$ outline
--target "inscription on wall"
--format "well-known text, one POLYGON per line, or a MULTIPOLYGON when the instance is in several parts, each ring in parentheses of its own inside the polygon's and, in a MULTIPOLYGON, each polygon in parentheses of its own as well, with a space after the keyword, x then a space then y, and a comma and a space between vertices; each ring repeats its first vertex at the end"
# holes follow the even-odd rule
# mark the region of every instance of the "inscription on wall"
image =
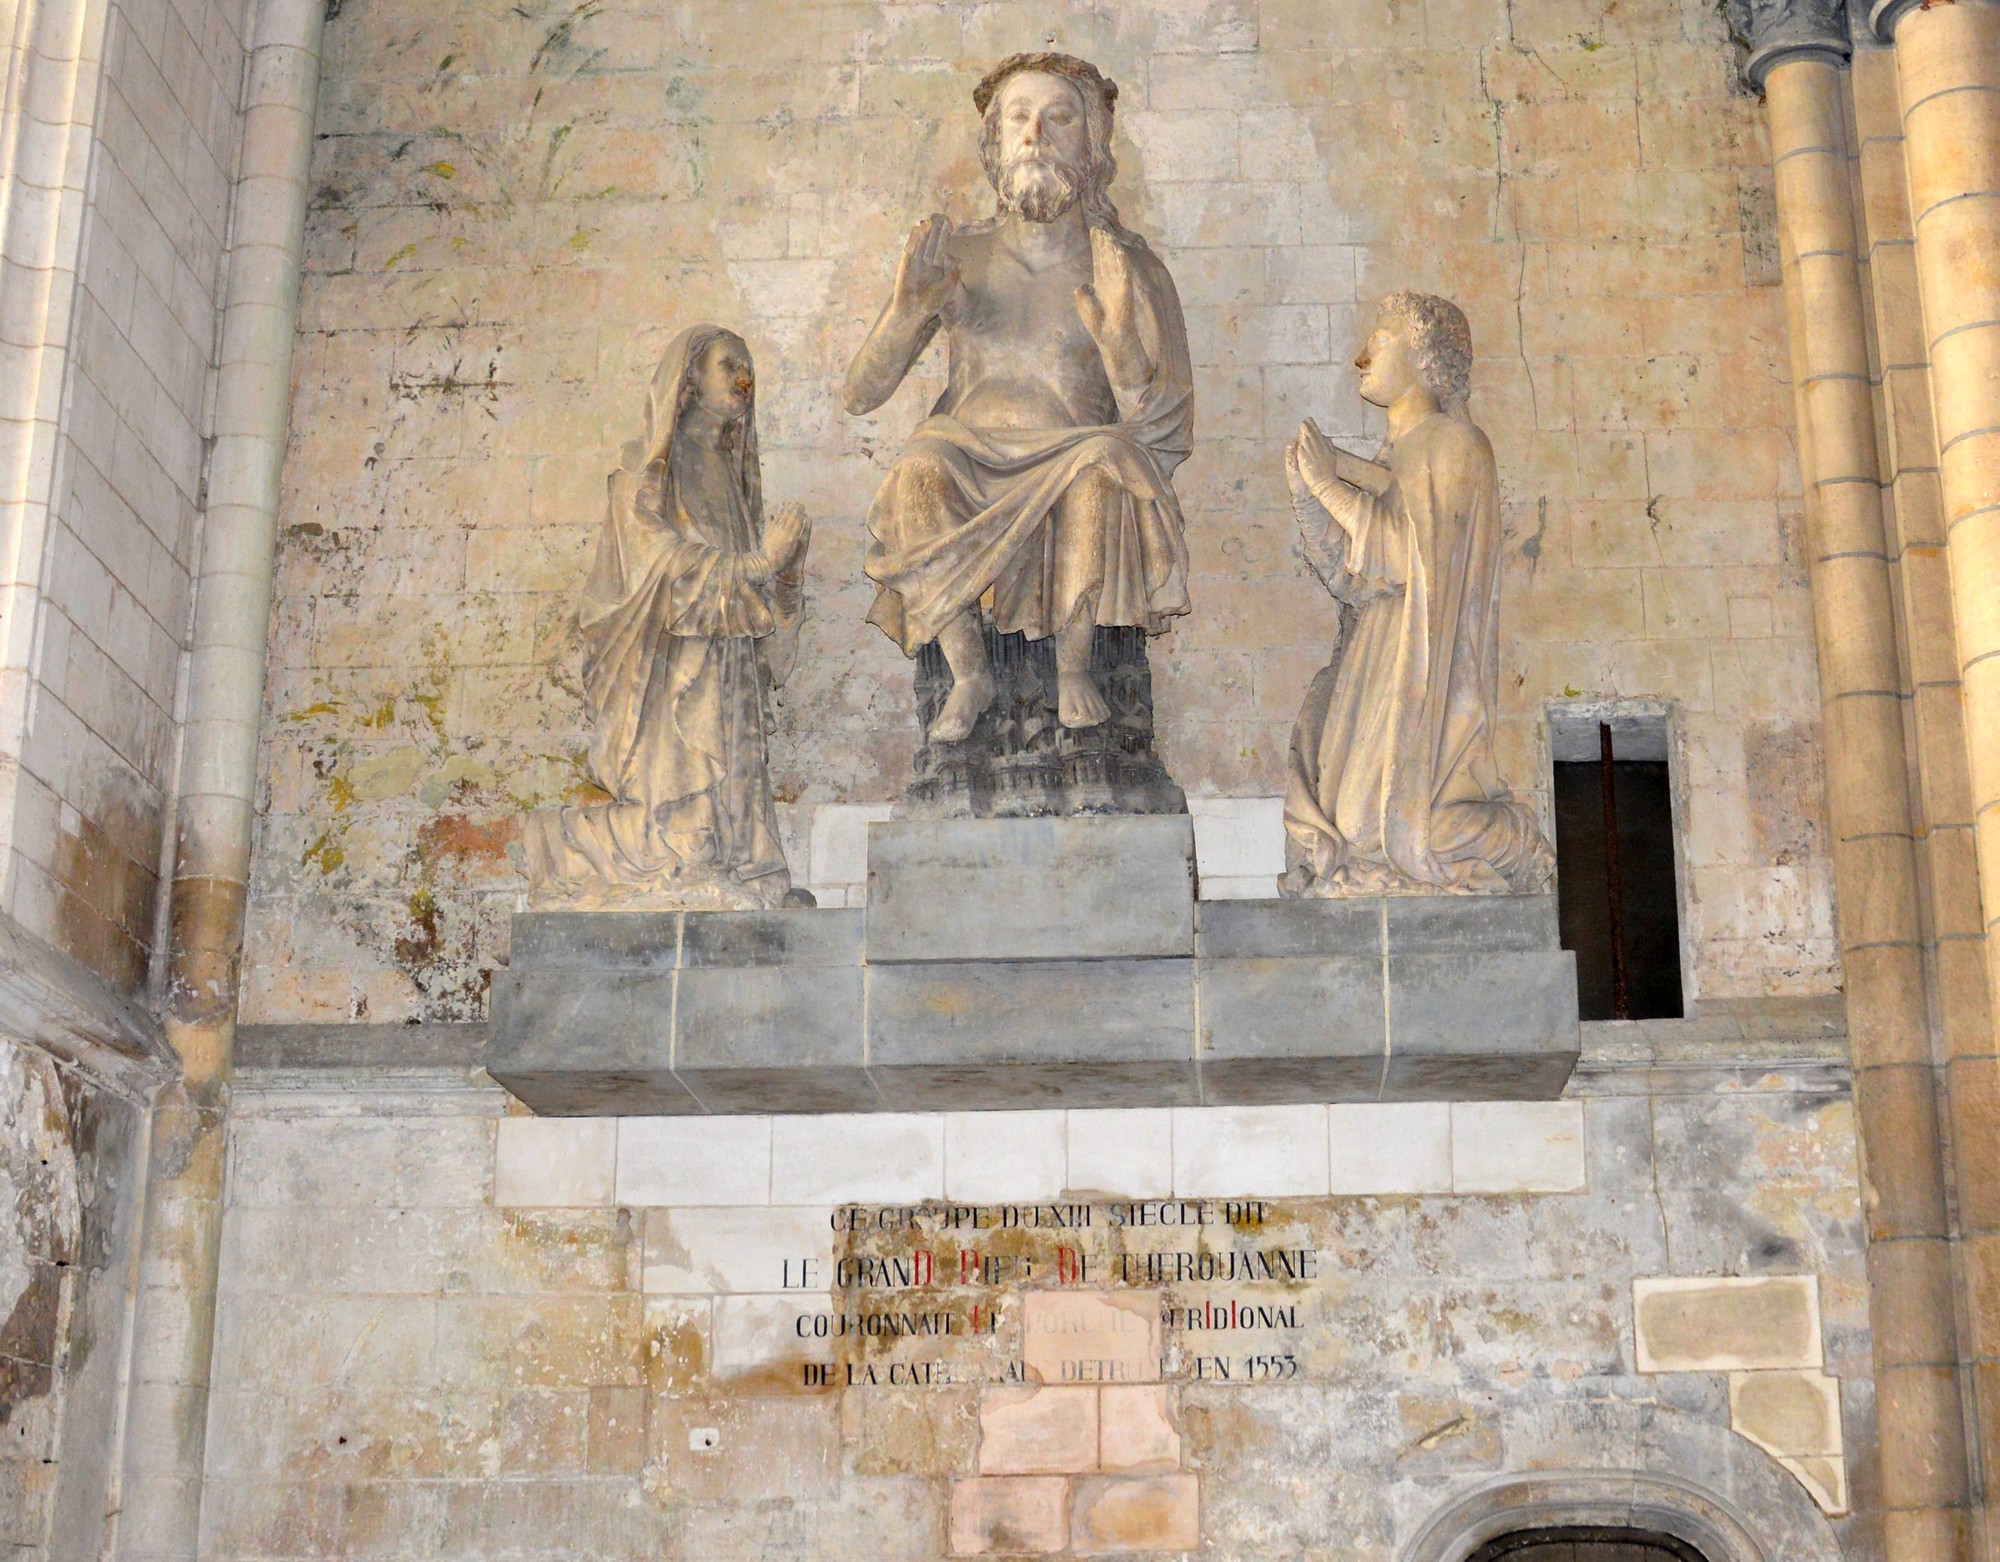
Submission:
POLYGON ((1182 1381, 1250 1382, 1301 1377, 1309 1371, 1301 1341, 1314 1305, 1325 1305, 1329 1258, 1305 1222, 1262 1200, 1166 1200, 1083 1203, 842 1207, 830 1213, 831 1252, 778 1257, 781 1289, 798 1295, 784 1343, 803 1388, 947 1386, 971 1383, 1107 1384, 1182 1381))

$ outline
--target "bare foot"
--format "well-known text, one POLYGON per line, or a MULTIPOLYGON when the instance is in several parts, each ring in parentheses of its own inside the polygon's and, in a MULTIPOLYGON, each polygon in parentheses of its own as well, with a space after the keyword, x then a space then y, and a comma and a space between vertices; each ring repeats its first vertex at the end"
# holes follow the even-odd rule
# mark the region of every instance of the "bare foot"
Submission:
POLYGON ((1110 709, 1093 678, 1086 672, 1068 672, 1058 669, 1058 700, 1059 718, 1063 726, 1074 729, 1092 727, 1107 721, 1110 709))
POLYGON ((928 731, 928 740, 933 743, 957 743, 969 737, 978 718, 992 702, 996 693, 996 686, 989 673, 956 680, 942 709, 928 731))

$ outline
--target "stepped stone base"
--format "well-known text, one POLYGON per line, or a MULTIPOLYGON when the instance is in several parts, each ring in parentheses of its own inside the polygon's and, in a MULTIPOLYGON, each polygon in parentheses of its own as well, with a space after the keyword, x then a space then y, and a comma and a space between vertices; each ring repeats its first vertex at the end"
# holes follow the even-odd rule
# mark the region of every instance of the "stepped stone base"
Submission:
POLYGON ((1553 896, 1196 902, 1187 819, 907 821, 873 827, 868 909, 661 913, 527 913, 514 918, 512 966, 495 976, 488 1072, 534 1110, 548 1114, 781 1113, 1384 1100, 1545 1099, 1559 1095, 1580 1053, 1573 956, 1559 949, 1553 896))

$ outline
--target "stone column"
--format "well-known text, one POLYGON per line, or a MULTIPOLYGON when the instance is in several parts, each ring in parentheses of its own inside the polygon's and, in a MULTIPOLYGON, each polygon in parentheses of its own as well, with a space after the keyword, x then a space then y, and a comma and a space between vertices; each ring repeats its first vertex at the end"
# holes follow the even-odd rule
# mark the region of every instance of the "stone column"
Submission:
POLYGON ((117 1555, 191 1562, 198 1550, 224 1176, 226 1085, 233 1040, 281 474, 288 429, 291 375, 325 0, 258 0, 244 107, 196 598, 170 912, 166 1028, 183 1073, 155 1102, 137 1291, 117 1555))
MULTIPOLYGON (((1894 44, 1916 260, 1939 459, 1983 919, 1989 999, 2000 996, 2000 676, 2000 4, 1993 0, 1875 0, 1870 19, 1879 37, 1894 44)), ((1972 1390, 1972 1426, 1988 1493, 2000 1479, 2000 1065, 1989 1044, 1980 1055, 1951 1058, 1949 1077, 1960 1195, 1959 1224, 1966 1289, 1964 1355, 1972 1390)), ((2000 1557, 2000 1520, 1983 1514, 1981 1556, 2000 1557)))
POLYGON ((1948 1215, 1929 1021, 1916 841, 1910 808, 1899 661, 1841 80, 1849 48, 1838 0, 1758 7, 1748 79, 1765 93, 1773 144, 1780 242, 1805 494, 1849 1032, 1862 1141, 1886 1553, 1892 1562, 1939 1562, 1966 1556, 1968 1497, 1948 1215))

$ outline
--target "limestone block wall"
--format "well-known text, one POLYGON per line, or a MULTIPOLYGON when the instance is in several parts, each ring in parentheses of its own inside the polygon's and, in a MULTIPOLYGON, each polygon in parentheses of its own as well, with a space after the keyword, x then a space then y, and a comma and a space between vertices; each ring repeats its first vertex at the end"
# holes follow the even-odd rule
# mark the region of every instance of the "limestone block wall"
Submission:
MULTIPOLYGON (((0 744, 11 801, 2 909, 128 993, 143 988, 151 950, 164 818, 174 789, 176 681, 187 624, 204 450, 204 398, 212 366, 247 14, 245 0, 120 0, 104 9, 78 4, 45 8, 44 27, 59 32, 63 14, 83 52, 68 107, 87 143, 64 216, 72 272, 53 283, 40 400, 52 413, 49 438, 29 477, 39 483, 4 568, 13 599, 7 667, 11 696, 0 744)), ((59 103, 47 79, 37 78, 27 116, 46 115, 59 103)), ((38 184, 47 172, 19 164, 8 172, 24 186, 38 184)))
POLYGON ((1406 284, 1449 293, 1468 308, 1479 353, 1473 408, 1499 447, 1508 534, 1500 673, 1504 765, 1519 787, 1544 792, 1549 702, 1648 699, 1673 710, 1691 997, 1827 992, 1835 981, 1815 688, 1764 132, 1715 7, 1695 0, 1430 0, 873 4, 751 5, 405 5, 349 0, 329 25, 264 744, 264 816, 247 954, 246 1018, 264 1022, 478 1018, 519 887, 517 818, 586 784, 571 596, 586 566, 605 484, 664 341, 698 317, 741 326, 758 358, 766 492, 805 503, 818 519, 801 666, 782 698, 773 765, 797 865, 829 809, 880 809, 899 793, 914 732, 907 663, 865 622, 861 519, 875 484, 939 382, 936 362, 876 416, 847 418, 833 389, 880 302, 901 235, 940 203, 961 220, 987 210, 968 91, 1000 55, 1050 44, 1093 58, 1120 82, 1120 209, 1160 246, 1183 294, 1198 369, 1197 449, 1178 482, 1189 517, 1194 612, 1154 647, 1163 753, 1197 798, 1274 797, 1292 715, 1331 635, 1332 606, 1295 554, 1279 454, 1302 415, 1365 449, 1381 432, 1346 369, 1378 295, 1406 284))
POLYGON ((1402 1558, 1436 1512, 1512 1474, 1583 1483, 1592 1472, 1654 1475, 1722 1501, 1769 1556, 1814 1562, 1877 1556, 1869 1346, 1851 1101, 1837 1063, 1596 1070, 1577 1098, 1551 1103, 657 1120, 528 1119, 493 1089, 433 1076, 245 1074, 233 1116, 204 1509, 207 1557, 226 1559, 396 1555, 934 1559, 1002 1554, 1402 1558))
POLYGON ((135 1161, 145 1142, 144 1069, 132 1061, 153 1026, 139 1003, 146 989, 165 826, 175 785, 177 691, 202 478, 204 418, 235 151, 245 0, 53 0, 8 10, 0 283, 0 816, 0 913, 9 1026, 57 1043, 47 1051, 18 1032, 0 1038, 0 1535, 19 1556, 94 1557, 108 1544, 126 1351, 135 1161))

